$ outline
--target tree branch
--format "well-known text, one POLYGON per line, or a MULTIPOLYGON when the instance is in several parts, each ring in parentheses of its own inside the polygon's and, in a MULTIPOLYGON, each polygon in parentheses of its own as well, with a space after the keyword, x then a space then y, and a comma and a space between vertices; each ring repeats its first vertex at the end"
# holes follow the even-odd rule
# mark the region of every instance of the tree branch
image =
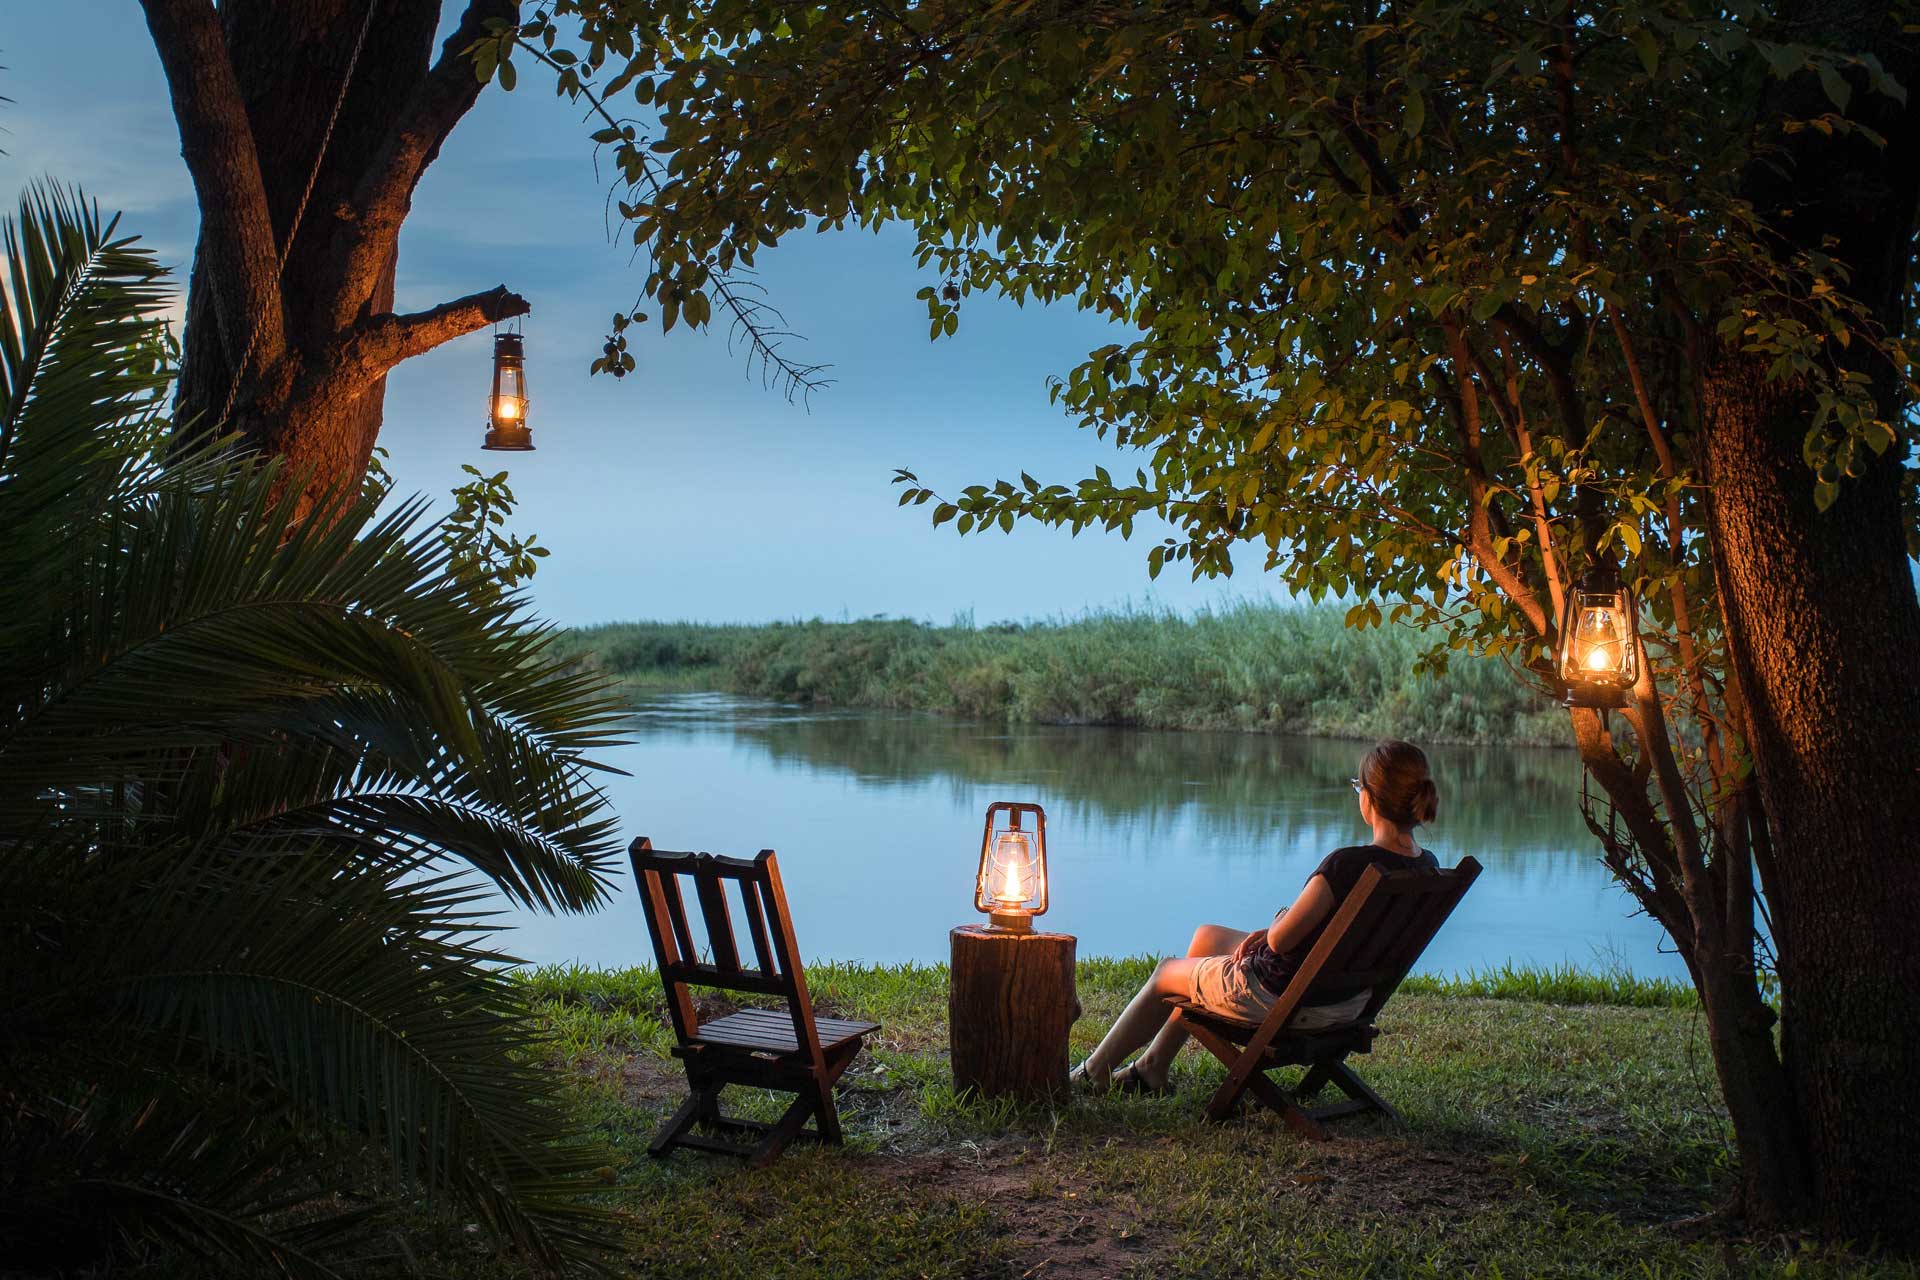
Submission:
POLYGON ((343 355, 327 375, 329 380, 347 386, 379 377, 399 363, 490 324, 530 313, 528 300, 502 286, 454 300, 419 313, 373 315, 356 326, 347 339, 343 355))
POLYGON ((1646 431, 1655 452, 1666 488, 1664 511, 1671 568, 1669 594, 1683 675, 1691 700, 1690 710, 1702 727, 1704 742, 1718 777, 1725 778, 1730 772, 1708 700, 1687 597, 1680 571, 1685 554, 1676 458, 1653 402, 1629 329, 1618 307, 1610 305, 1605 309, 1620 348, 1646 431))
MULTIPOLYGON (((742 290, 757 288, 753 281, 743 281, 718 270, 709 277, 713 293, 731 313, 734 323, 732 336, 744 336, 748 350, 748 367, 758 360, 765 385, 783 384, 789 401, 798 392, 805 400, 813 391, 830 384, 831 380, 821 376, 828 365, 797 363, 780 352, 782 338, 794 336, 783 328, 784 320, 770 305, 743 295, 742 290)), ((586 100, 590 108, 612 128, 619 131, 623 126, 607 109, 601 98, 582 82, 571 95, 586 100)), ((645 163, 634 186, 646 186, 657 199, 663 192, 649 162, 645 163)), ((541 50, 521 41, 518 46, 548 68, 559 71, 562 67, 541 50)))
POLYGON ((381 269, 393 250, 418 183, 449 134, 477 99, 483 86, 465 49, 487 34, 487 24, 494 20, 518 24, 519 0, 471 0, 454 31, 448 36, 434 65, 418 82, 353 190, 348 220, 342 223, 329 256, 329 287, 319 291, 322 331, 344 331, 359 318, 350 309, 367 291, 340 287, 381 269))
POLYGON ((1436 363, 1432 371, 1459 418, 1463 447, 1459 464, 1467 490, 1467 526, 1462 540, 1485 572, 1522 613, 1537 636, 1549 637, 1553 626, 1528 583, 1495 552, 1490 513, 1490 495, 1480 449, 1481 424, 1467 340, 1458 321, 1450 318, 1441 320, 1454 377, 1448 378, 1436 363))
POLYGON ((187 164, 201 212, 200 263, 209 284, 224 351, 237 380, 246 372, 237 367, 256 323, 260 329, 253 348, 260 368, 270 368, 283 357, 287 342, 278 275, 278 247, 252 130, 219 19, 210 0, 141 0, 165 74, 187 164))
POLYGON ((1518 387, 1518 367, 1509 348, 1504 343, 1501 348, 1507 383, 1506 398, 1513 407, 1515 418, 1509 427, 1514 433, 1528 493, 1538 546, 1548 586, 1553 618, 1556 626, 1564 615, 1566 582, 1555 554, 1550 516, 1539 476, 1538 465, 1527 465, 1535 452, 1518 387))
POLYGON ((1590 826, 1603 843, 1609 868, 1632 890, 1645 909, 1668 929, 1689 969, 1697 974, 1693 912, 1689 910, 1681 889, 1681 876, 1669 828, 1662 822, 1639 777, 1621 759, 1608 734, 1604 712, 1583 708, 1569 710, 1576 744, 1583 765, 1600 786, 1623 821, 1649 873, 1645 880, 1634 874, 1622 856, 1622 848, 1589 819, 1590 826))

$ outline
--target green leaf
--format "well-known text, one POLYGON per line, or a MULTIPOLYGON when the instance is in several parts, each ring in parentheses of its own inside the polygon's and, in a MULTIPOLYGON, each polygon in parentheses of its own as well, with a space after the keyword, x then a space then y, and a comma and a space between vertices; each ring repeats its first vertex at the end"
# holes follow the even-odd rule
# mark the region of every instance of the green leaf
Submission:
POLYGON ((1645 27, 1636 27, 1630 32, 1629 36, 1645 73, 1650 78, 1656 75, 1660 57, 1660 46, 1657 37, 1645 27))
POLYGON ((1845 112, 1851 97, 1851 87, 1830 62, 1822 61, 1817 64, 1817 73, 1825 94, 1838 110, 1845 112))

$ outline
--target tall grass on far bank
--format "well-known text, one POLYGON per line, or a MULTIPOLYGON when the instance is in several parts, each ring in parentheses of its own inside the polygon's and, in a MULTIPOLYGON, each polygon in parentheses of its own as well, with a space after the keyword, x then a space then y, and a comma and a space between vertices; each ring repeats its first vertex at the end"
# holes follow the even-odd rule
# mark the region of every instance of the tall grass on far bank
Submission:
POLYGON ((563 648, 639 690, 702 688, 826 705, 931 711, 1015 722, 1288 733, 1351 738, 1398 736, 1433 742, 1562 745, 1566 740, 1564 715, 1494 660, 1456 655, 1444 675, 1414 675, 1412 665, 1428 640, 1406 628, 1348 629, 1338 609, 1246 604, 1190 616, 1133 609, 1025 624, 936 626, 903 620, 814 621, 748 625, 617 623, 572 631, 559 640, 563 648))

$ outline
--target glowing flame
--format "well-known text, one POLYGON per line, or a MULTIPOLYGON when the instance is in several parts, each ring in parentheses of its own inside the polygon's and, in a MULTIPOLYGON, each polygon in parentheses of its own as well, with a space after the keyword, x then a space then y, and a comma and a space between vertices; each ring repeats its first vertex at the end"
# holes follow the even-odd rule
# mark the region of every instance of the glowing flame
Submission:
POLYGON ((998 896, 1003 902, 1024 902, 1027 896, 1020 870, 1016 865, 1008 864, 1005 869, 1002 886, 998 896))
POLYGON ((1587 671, 1599 674, 1621 670, 1624 647, 1612 610, 1603 607, 1583 610, 1577 630, 1581 666, 1587 671))
POLYGON ((520 411, 520 405, 517 399, 505 396, 501 396, 496 398, 495 417, 500 420, 509 421, 518 419, 520 411))
POLYGON ((1032 848, 1025 834, 1017 831, 1007 831, 999 835, 995 843, 996 860, 1001 866, 1000 883, 993 897, 996 902, 1011 905, 1024 904, 1030 896, 1027 883, 1031 868, 1032 848))

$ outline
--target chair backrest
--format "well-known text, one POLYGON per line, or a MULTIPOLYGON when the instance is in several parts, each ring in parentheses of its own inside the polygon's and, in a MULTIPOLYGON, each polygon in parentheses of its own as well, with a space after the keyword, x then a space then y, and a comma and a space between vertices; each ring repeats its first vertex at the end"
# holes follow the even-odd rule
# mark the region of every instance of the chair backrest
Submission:
POLYGON ((1343 901, 1262 1026, 1257 1041, 1264 1047, 1317 990, 1328 991, 1371 989, 1372 995, 1354 1021, 1363 1024, 1372 1019, 1401 983, 1481 871, 1481 865, 1469 855, 1449 870, 1388 872, 1370 865, 1343 901))
POLYGON ((675 1033, 684 1046, 699 1032, 699 1018, 688 991, 689 984, 784 997, 791 1015, 796 1043, 817 1066, 824 1061, 775 852, 767 848, 752 859, 729 858, 705 853, 659 851, 643 836, 632 843, 629 850, 675 1033), (703 919, 709 955, 704 963, 695 949, 681 882, 690 882, 703 919), (737 884, 753 963, 745 963, 725 885, 730 880, 737 884))

